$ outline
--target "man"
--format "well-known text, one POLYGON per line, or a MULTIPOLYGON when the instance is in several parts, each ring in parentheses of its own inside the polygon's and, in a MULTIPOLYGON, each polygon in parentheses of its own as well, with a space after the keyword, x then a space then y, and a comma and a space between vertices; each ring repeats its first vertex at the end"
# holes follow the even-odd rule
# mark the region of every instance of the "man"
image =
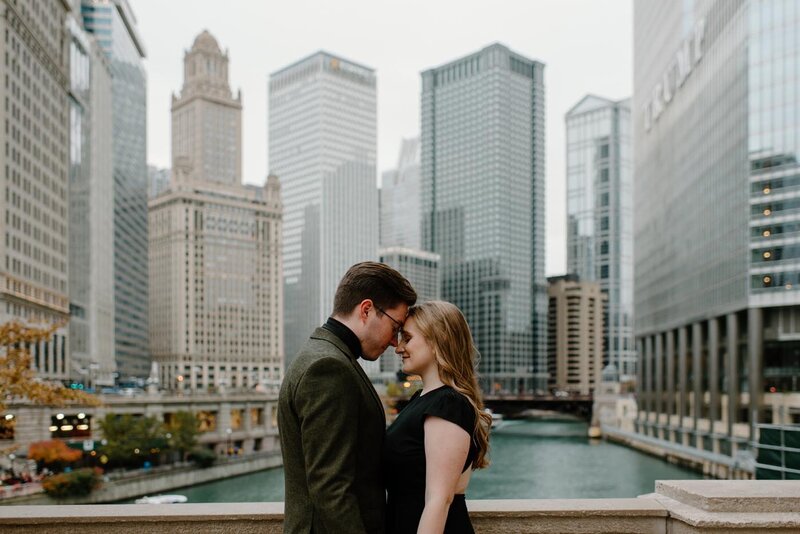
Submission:
POLYGON ((384 264, 365 262, 352 266, 344 276, 336 291, 333 314, 323 326, 316 329, 288 369, 281 388, 278 404, 278 420, 285 475, 285 507, 284 530, 287 534, 312 533, 348 534, 379 533, 384 531, 385 495, 381 463, 381 452, 385 429, 385 417, 382 403, 357 359, 376 360, 390 345, 395 346, 409 307, 416 303, 416 292, 401 274, 384 264))

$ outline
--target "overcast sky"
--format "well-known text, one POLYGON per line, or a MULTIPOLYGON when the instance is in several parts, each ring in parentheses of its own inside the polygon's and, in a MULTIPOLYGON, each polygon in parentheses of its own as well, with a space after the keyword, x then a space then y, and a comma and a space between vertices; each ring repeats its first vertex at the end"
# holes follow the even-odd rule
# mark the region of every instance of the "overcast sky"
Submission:
POLYGON ((546 115, 546 274, 563 274, 565 267, 564 113, 588 92, 616 100, 630 96, 632 89, 632 0, 331 0, 224 0, 130 0, 148 56, 144 62, 148 73, 148 162, 161 167, 170 167, 170 94, 181 90, 184 52, 203 29, 208 29, 229 54, 232 91, 243 90, 243 180, 249 183, 262 183, 268 171, 267 138, 267 75, 321 48, 377 70, 378 82, 378 173, 395 166, 402 138, 419 135, 420 72, 473 52, 493 42, 501 42, 522 55, 545 63, 546 115))

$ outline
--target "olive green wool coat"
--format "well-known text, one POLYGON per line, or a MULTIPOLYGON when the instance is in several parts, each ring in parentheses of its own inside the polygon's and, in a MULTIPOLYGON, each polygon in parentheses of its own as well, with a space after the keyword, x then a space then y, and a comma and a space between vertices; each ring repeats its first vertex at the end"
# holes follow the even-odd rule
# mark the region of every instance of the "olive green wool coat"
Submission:
POLYGON ((385 416, 382 404, 356 357, 342 340, 326 329, 317 328, 291 364, 282 383, 278 403, 278 420, 285 475, 285 507, 284 532, 288 534, 337 534, 380 533, 384 532, 385 493, 381 463, 381 454, 385 430, 385 416))

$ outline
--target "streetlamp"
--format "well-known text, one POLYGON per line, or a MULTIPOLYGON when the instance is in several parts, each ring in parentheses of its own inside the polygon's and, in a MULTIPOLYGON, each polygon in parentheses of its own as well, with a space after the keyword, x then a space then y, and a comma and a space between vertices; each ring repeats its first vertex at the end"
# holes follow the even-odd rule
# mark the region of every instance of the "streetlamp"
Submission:
POLYGON ((229 457, 231 453, 231 437, 232 431, 231 427, 226 429, 227 439, 227 448, 226 452, 229 457))

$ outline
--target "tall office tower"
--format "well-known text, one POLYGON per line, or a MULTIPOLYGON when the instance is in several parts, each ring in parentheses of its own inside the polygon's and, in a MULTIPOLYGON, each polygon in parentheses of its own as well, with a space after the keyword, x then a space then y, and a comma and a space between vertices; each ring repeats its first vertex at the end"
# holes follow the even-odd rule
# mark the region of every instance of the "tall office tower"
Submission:
POLYGON ((546 332, 547 298, 544 270, 544 64, 526 58, 499 44, 493 44, 471 55, 422 73, 421 127, 422 248, 441 254, 442 297, 458 305, 467 317, 482 356, 480 372, 486 392, 528 392, 546 388, 546 332))
POLYGON ((403 139, 398 160, 397 168, 383 173, 380 194, 380 234, 379 239, 381 247, 392 247, 397 246, 420 250, 421 245, 420 186, 420 146, 419 137, 411 139, 403 139))
POLYGON ((112 114, 114 237, 114 284, 115 358, 120 379, 124 381, 132 377, 142 379, 150 374, 148 347, 147 203, 146 122, 146 75, 142 61, 145 56, 143 44, 137 32, 136 20, 127 0, 83 0, 81 8, 85 29, 94 35, 110 61, 112 78, 112 114))
POLYGON ((600 283, 593 281, 582 281, 575 275, 548 278, 549 313, 548 318, 548 388, 581 395, 591 395, 600 382, 602 373, 604 333, 603 323, 605 294, 601 290, 600 283))
MULTIPOLYGON (((160 365, 160 386, 168 389, 277 388, 283 374, 283 290, 281 248, 282 232, 280 187, 277 177, 270 175, 264 187, 243 186, 238 176, 231 182, 228 172, 241 168, 241 131, 225 130, 227 137, 218 138, 218 143, 205 145, 204 152, 193 152, 194 161, 181 153, 174 158, 173 175, 169 189, 149 202, 150 319, 150 339, 153 358, 160 365), (196 161, 228 161, 218 168, 223 180, 197 170, 196 161)), ((214 83, 199 83, 191 65, 198 63, 195 48, 214 57, 213 47, 221 57, 216 41, 207 31, 196 39, 192 51, 184 56, 185 93, 173 99, 173 147, 201 146, 210 136, 204 127, 183 129, 177 124, 186 124, 186 109, 193 109, 193 119, 197 125, 206 125, 218 135, 220 109, 211 104, 223 94, 230 95, 227 73, 221 68, 216 70, 214 83)), ((241 99, 232 116, 227 116, 231 124, 241 125, 241 99)))
POLYGON ((148 165, 148 198, 150 199, 156 197, 169 188, 171 176, 171 168, 162 168, 151 165, 148 165))
MULTIPOLYGON (((4 82, 0 87, 0 98, 5 103, 0 110, 4 125, 0 129, 0 145, 4 146, 1 172, 5 191, 0 198, 0 219, 3 223, 4 238, 0 242, 0 322, 15 321, 50 324, 66 324, 69 318, 68 270, 69 148, 70 85, 68 44, 70 40, 66 20, 68 9, 64 3, 54 0, 43 2, 19 2, 4 0, 0 3, 0 53, 4 82)), ((48 379, 67 379, 69 371, 68 327, 61 326, 49 342, 32 347, 33 363, 41 377, 48 379)))
MULTIPOLYGON (((440 258, 438 254, 405 247, 387 247, 379 249, 379 261, 392 267, 402 274, 411 284, 417 292, 417 303, 440 299, 441 283, 439 266, 440 258)), ((401 362, 395 352, 395 347, 389 346, 378 361, 372 362, 361 362, 370 378, 377 382, 393 382, 397 380, 397 373, 401 368, 401 362)))
POLYGON ((800 407, 794 399, 800 387, 797 371, 800 342, 800 233, 800 163, 800 87, 795 74, 800 56, 800 6, 797 2, 743 1, 662 2, 651 0, 634 4, 634 83, 633 130, 635 138, 635 284, 636 334, 640 357, 638 432, 657 439, 666 448, 678 444, 686 445, 702 458, 723 466, 716 476, 725 477, 727 468, 736 469, 732 457, 754 437, 757 422, 800 422, 800 407))
POLYGON ((567 272, 578 275, 582 281, 598 281, 602 289, 608 296, 604 313, 604 364, 611 364, 623 380, 636 379, 636 357, 633 318, 633 196, 631 120, 629 99, 616 102, 588 94, 565 115, 567 144, 567 272))
POLYGON ((92 36, 83 31, 79 2, 76 12, 68 17, 70 59, 69 119, 70 123, 69 178, 69 289, 70 303, 69 344, 71 365, 69 377, 88 386, 113 385, 116 366, 114 355, 114 276, 112 130, 112 85, 109 61, 92 36))
POLYGON ((242 176, 241 159, 242 150, 241 91, 233 98, 228 81, 228 54, 222 52, 215 38, 206 30, 197 36, 191 49, 184 54, 184 82, 180 97, 172 96, 172 157, 174 161, 184 158, 191 167, 190 178, 229 184, 240 184, 242 176))
POLYGON ((374 70, 321 51, 269 75, 269 158, 271 171, 281 177, 284 207, 284 270, 286 309, 285 326, 287 364, 312 331, 332 313, 334 294, 339 281, 349 267, 356 262, 376 259, 378 247, 378 203, 376 183, 376 79, 374 70))

